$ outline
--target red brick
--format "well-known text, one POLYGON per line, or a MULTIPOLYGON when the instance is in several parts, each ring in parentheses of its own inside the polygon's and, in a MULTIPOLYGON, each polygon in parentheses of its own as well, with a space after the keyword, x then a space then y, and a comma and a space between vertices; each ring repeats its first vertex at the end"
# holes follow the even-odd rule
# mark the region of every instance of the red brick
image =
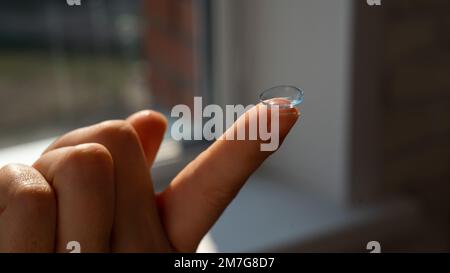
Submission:
POLYGON ((159 69, 151 69, 150 74, 150 85, 153 97, 153 99, 158 105, 170 108, 177 104, 186 104, 191 105, 195 94, 193 90, 194 84, 193 82, 187 80, 183 81, 178 79, 171 78, 168 74, 158 70, 159 69))
POLYGON ((180 37, 188 38, 197 37, 198 30, 198 13, 192 0, 146 0, 146 8, 149 21, 161 29, 169 31, 173 34, 175 34, 180 37))
POLYGON ((159 65, 166 67, 181 77, 195 78, 198 76, 196 62, 195 64, 196 53, 192 44, 185 44, 168 33, 160 31, 159 29, 151 27, 148 32, 148 45, 147 50, 150 62, 155 62, 159 65))

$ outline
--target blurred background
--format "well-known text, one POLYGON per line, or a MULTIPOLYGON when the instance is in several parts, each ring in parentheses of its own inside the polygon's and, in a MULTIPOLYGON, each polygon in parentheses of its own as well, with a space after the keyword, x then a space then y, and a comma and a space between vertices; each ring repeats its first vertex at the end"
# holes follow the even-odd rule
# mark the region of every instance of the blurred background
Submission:
MULTIPOLYGON (((450 60, 450 2, 446 0, 382 0, 380 5, 368 5, 366 0, 82 0, 80 6, 69 6, 65 0, 0 0, 0 165, 10 162, 32 163, 47 144, 55 137, 67 131, 107 119, 123 118, 137 110, 152 108, 169 115, 172 106, 179 104, 192 105, 194 96, 202 96, 205 104, 244 104, 257 103, 260 91, 277 84, 293 84, 305 90, 305 99, 301 120, 293 130, 278 153, 272 156, 251 179, 199 246, 201 252, 261 251, 316 252, 370 252, 366 245, 371 241, 379 241, 382 251, 450 251, 450 60)), ((204 149, 209 143, 174 142, 168 134, 154 170, 157 190, 163 188, 183 165, 204 149)))

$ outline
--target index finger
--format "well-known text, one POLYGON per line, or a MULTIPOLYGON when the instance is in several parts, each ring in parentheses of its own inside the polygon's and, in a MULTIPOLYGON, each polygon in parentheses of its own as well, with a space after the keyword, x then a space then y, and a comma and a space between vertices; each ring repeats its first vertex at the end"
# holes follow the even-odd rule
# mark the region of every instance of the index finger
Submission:
MULTIPOLYGON (((264 151, 261 145, 263 140, 226 140, 224 135, 231 134, 239 128, 249 129, 251 120, 258 119, 258 126, 264 125, 261 121, 261 115, 267 109, 268 123, 271 124, 269 110, 262 105, 258 105, 239 118, 233 126, 220 138, 186 167, 158 197, 163 222, 170 239, 176 249, 182 251, 194 251, 200 240, 209 229, 232 200, 248 178, 273 151, 264 151)), ((286 109, 279 108, 278 130, 280 143, 282 142, 299 117, 299 113, 296 108, 286 109)))

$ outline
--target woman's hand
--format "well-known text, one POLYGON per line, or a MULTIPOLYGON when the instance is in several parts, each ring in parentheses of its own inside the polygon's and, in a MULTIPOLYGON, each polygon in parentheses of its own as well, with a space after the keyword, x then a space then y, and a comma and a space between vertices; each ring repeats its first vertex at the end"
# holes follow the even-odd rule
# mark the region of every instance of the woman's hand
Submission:
MULTIPOLYGON (((69 241, 80 241, 82 252, 167 252, 171 251, 194 252, 200 241, 238 192, 247 179, 272 152, 260 152, 260 141, 225 140, 219 139, 182 170, 163 192, 155 195, 149 170, 154 161, 167 126, 165 118, 159 113, 152 111, 141 111, 124 120, 109 121, 70 132, 55 141, 32 167, 20 166, 7 166, 0 171, 0 251, 16 251, 67 252, 66 246, 69 241)), ((280 109, 280 140, 282 141, 298 118, 297 109, 280 109)), ((248 126, 248 116, 258 115, 257 106, 241 117, 233 126, 231 130, 240 126, 248 126)))

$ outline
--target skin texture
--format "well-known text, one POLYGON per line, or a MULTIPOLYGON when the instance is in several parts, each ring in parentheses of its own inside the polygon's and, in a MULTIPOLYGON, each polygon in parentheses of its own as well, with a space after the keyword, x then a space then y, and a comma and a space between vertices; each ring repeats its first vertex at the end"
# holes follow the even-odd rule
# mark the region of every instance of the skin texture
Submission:
POLYGON ((56 223, 56 203, 54 191, 46 181, 42 175, 33 168, 21 165, 8 165, 0 170, 0 207, 2 207, 2 212, 0 215, 0 252, 52 252, 54 246, 56 223))
MULTIPOLYGON (((150 170, 168 125, 164 116, 154 111, 147 110, 136 113, 125 120, 109 121, 72 131, 56 140, 42 155, 32 167, 12 165, 0 169, 0 252, 69 252, 65 249, 67 242, 75 240, 81 243, 82 252, 193 252, 202 238, 237 194, 248 178, 272 152, 261 152, 259 140, 218 140, 183 169, 163 192, 156 194, 153 189, 150 170)), ((280 144, 300 116, 296 109, 281 109, 280 114, 280 144)), ((258 109, 265 106, 258 105, 240 118, 229 130, 234 130, 239 126, 248 126, 250 116, 258 116, 258 109)))

